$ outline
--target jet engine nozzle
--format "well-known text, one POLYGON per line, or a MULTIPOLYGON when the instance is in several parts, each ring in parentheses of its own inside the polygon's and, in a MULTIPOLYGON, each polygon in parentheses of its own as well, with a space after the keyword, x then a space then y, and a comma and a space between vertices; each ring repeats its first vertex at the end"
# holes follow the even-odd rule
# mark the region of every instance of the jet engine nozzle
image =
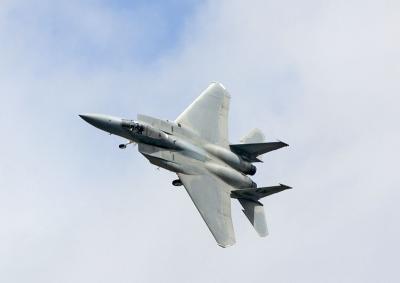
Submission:
POLYGON ((252 176, 256 174, 255 173, 257 172, 257 170, 256 166, 255 166, 251 164, 250 169, 247 174, 252 176))

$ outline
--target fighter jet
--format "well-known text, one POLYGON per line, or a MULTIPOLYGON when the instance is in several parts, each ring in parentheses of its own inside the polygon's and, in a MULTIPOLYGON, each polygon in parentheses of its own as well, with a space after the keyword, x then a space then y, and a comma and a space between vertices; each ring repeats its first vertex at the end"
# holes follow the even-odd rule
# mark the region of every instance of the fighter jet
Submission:
POLYGON ((268 234, 263 205, 259 200, 264 197, 292 188, 282 184, 269 187, 258 187, 249 176, 256 174, 256 168, 252 163, 261 162, 260 155, 287 146, 283 141, 265 142, 264 136, 260 130, 254 129, 237 144, 230 144, 228 140, 228 118, 230 99, 229 93, 222 84, 215 82, 208 86, 194 102, 173 121, 163 120, 144 115, 138 115, 137 120, 133 120, 98 114, 84 114, 79 116, 88 123, 104 131, 127 139, 127 143, 120 144, 119 148, 123 149, 129 144, 134 143, 138 144, 138 150, 154 165, 176 173, 179 178, 171 182, 175 186, 184 186, 191 199, 214 237, 218 245, 222 247, 227 247, 235 244, 235 238, 231 215, 231 199, 237 199, 243 208, 243 212, 259 235, 264 238, 268 234))

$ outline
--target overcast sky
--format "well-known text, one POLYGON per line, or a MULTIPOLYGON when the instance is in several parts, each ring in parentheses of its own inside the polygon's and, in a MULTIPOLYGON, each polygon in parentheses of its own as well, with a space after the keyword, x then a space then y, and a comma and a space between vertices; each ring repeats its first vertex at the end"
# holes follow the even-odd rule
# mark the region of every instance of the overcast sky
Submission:
POLYGON ((210 1, 0 0, 0 282, 338 282, 399 282, 400 195, 399 191, 400 97, 400 2, 395 0, 277 1, 210 1), (270 236, 259 239, 234 200, 232 207, 237 244, 227 249, 218 247, 185 191, 170 184, 176 175, 152 166, 133 148, 117 149, 122 139, 97 130, 78 118, 79 113, 97 112, 135 119, 138 113, 174 120, 211 81, 221 81, 231 93, 230 140, 235 143, 253 127, 262 129, 268 140, 282 139, 291 146, 266 155, 265 162, 259 166, 255 181, 260 185, 288 184, 295 188, 264 199, 270 236))

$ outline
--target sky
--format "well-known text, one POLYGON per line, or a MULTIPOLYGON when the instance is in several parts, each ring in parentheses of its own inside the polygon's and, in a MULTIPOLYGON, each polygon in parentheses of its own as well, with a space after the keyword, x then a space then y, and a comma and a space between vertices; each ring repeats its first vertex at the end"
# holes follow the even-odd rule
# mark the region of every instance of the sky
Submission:
POLYGON ((394 0, 280 1, 195 1, 153 1, 1 0, 0 5, 0 160, 0 282, 399 282, 398 265, 400 229, 398 146, 400 142, 399 120, 400 30, 400 3, 394 0), (271 141, 279 139, 291 146, 266 155, 254 179, 260 185, 288 184, 295 188, 264 199, 270 236, 259 238, 242 213, 237 202, 231 202, 237 243, 226 250, 218 247, 185 191, 170 184, 175 174, 154 167, 138 153, 136 148, 117 149, 122 139, 97 130, 80 119, 77 114, 90 112, 102 113, 134 119, 138 113, 174 120, 212 81, 221 81, 232 96, 229 118, 230 140, 233 144, 253 128, 260 128, 271 141))

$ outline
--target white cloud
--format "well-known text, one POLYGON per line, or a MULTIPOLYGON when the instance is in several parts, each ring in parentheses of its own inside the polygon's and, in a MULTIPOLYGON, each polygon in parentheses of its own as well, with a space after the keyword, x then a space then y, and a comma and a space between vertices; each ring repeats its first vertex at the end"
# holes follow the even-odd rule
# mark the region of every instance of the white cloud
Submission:
POLYGON ((400 66, 398 29, 399 7, 395 1, 287 1, 277 3, 268 1, 233 1, 211 2, 201 5, 187 26, 175 50, 143 67, 134 50, 140 45, 141 29, 155 31, 146 21, 137 21, 112 13, 102 5, 59 2, 59 8, 31 5, 32 19, 56 11, 57 17, 75 18, 72 26, 63 27, 67 36, 57 35, 64 44, 66 39, 78 40, 90 34, 91 40, 58 45, 48 30, 41 30, 41 24, 22 23, 15 15, 26 7, 24 2, 2 2, 0 12, 0 75, 1 129, 3 137, 0 142, 0 280, 6 282, 79 282, 88 281, 151 282, 168 281, 203 282, 240 281, 307 282, 396 282, 396 255, 399 251, 397 221, 398 177, 396 165, 399 140, 397 107, 399 88, 397 81, 400 66), (84 124, 76 115, 82 112, 100 112, 133 117, 140 112, 164 118, 175 118, 211 80, 220 80, 231 92, 231 140, 236 141, 252 127, 261 127, 269 139, 280 138, 292 146, 270 154, 259 168, 257 183, 266 185, 284 182, 296 188, 265 200, 271 235, 265 239, 258 239, 234 202, 233 208, 238 245, 224 250, 217 247, 194 207, 183 190, 171 189, 172 174, 156 170, 134 151, 118 151, 119 138, 106 136, 84 124), (92 51, 106 58, 85 54, 86 58, 103 60, 101 66, 88 67, 87 61, 81 61, 80 50, 97 44, 101 47, 92 51), (122 31, 132 27, 132 38, 122 31), (127 45, 117 42, 121 39, 130 39, 127 45), (123 55, 110 54, 114 49, 123 55))

